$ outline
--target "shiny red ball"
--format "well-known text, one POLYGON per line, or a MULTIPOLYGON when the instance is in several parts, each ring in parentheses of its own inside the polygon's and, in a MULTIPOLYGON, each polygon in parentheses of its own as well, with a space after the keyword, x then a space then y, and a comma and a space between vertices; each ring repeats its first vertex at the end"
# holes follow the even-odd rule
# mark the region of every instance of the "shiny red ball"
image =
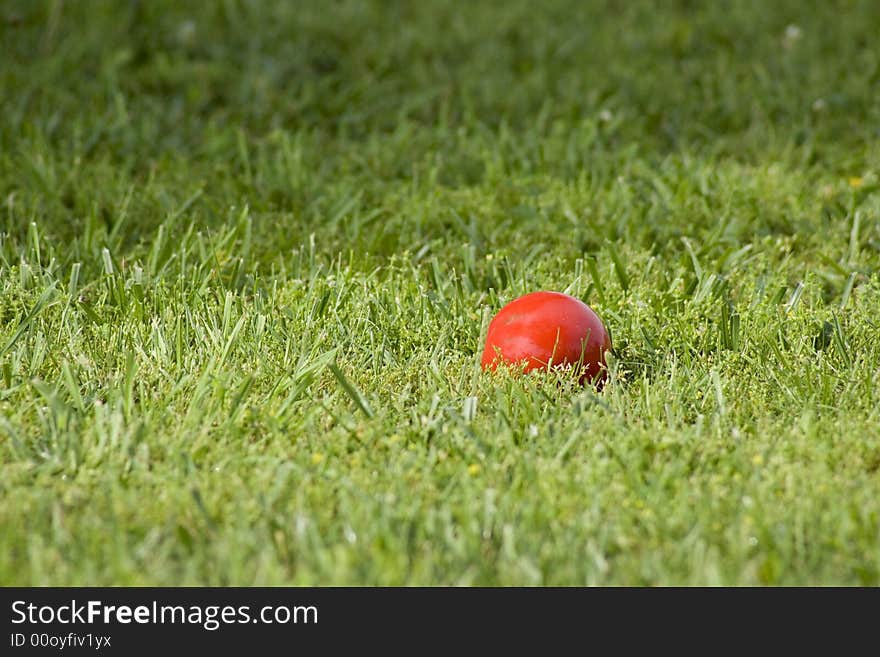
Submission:
POLYGON ((483 369, 495 370, 499 364, 505 364, 523 372, 552 367, 571 368, 578 374, 581 384, 588 381, 599 382, 605 378, 605 352, 611 349, 610 337, 600 318, 589 306, 574 297, 558 292, 541 291, 524 295, 510 302, 500 310, 490 323, 481 362, 483 369))

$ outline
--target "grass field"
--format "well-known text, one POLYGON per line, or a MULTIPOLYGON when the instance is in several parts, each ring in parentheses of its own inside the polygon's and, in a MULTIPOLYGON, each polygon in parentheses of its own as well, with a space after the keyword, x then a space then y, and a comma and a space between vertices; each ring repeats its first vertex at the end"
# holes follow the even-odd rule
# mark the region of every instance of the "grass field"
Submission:
POLYGON ((11 1, 0 6, 0 547, 0 583, 7 585, 826 585, 880 585, 880 5, 871 0, 826 2, 303 2, 11 1), (487 321, 507 300, 539 288, 566 291, 587 301, 603 318, 615 341, 607 386, 579 388, 563 377, 483 375, 478 363, 487 321))

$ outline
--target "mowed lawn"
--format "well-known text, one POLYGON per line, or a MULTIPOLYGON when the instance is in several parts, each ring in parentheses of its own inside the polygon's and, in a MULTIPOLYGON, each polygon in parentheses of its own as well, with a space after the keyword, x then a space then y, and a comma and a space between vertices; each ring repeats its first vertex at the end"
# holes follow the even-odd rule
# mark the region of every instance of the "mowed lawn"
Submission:
POLYGON ((0 10, 0 585, 879 585, 880 577, 880 7, 874 0, 825 2, 392 2, 11 1, 0 10), (487 375, 478 366, 487 323, 501 306, 522 293, 543 289, 565 291, 589 303, 603 318, 615 342, 607 386, 579 388, 563 376, 487 375))

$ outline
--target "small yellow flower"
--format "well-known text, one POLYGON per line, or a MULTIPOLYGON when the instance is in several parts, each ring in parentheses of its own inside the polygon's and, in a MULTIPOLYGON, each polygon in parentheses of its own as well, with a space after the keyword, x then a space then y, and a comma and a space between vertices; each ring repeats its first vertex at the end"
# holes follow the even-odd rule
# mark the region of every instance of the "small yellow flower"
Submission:
POLYGON ((311 457, 311 460, 312 464, 317 465, 324 461, 325 456, 321 453, 313 453, 311 457))
POLYGON ((856 176, 854 177, 850 177, 848 180, 849 185, 854 189, 861 188, 864 184, 864 178, 856 176))
POLYGON ((470 464, 467 469, 469 475, 473 476, 477 476, 481 471, 481 466, 478 464, 470 464))
POLYGON ((763 455, 759 454, 756 454, 752 459, 752 463, 755 465, 761 465, 765 462, 764 461, 763 455))

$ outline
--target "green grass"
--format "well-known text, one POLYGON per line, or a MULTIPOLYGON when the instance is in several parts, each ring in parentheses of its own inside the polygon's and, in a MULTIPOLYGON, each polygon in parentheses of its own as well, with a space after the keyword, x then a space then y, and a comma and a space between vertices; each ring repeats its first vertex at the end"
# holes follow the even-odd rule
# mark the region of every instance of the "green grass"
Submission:
POLYGON ((0 7, 0 549, 0 583, 8 585, 470 584, 475 585, 880 585, 880 233, 880 9, 876 2, 311 2, 14 2, 0 7), (606 387, 580 389, 561 377, 484 375, 478 364, 486 322, 507 300, 538 288, 567 291, 589 302, 605 320, 616 346, 606 387))

